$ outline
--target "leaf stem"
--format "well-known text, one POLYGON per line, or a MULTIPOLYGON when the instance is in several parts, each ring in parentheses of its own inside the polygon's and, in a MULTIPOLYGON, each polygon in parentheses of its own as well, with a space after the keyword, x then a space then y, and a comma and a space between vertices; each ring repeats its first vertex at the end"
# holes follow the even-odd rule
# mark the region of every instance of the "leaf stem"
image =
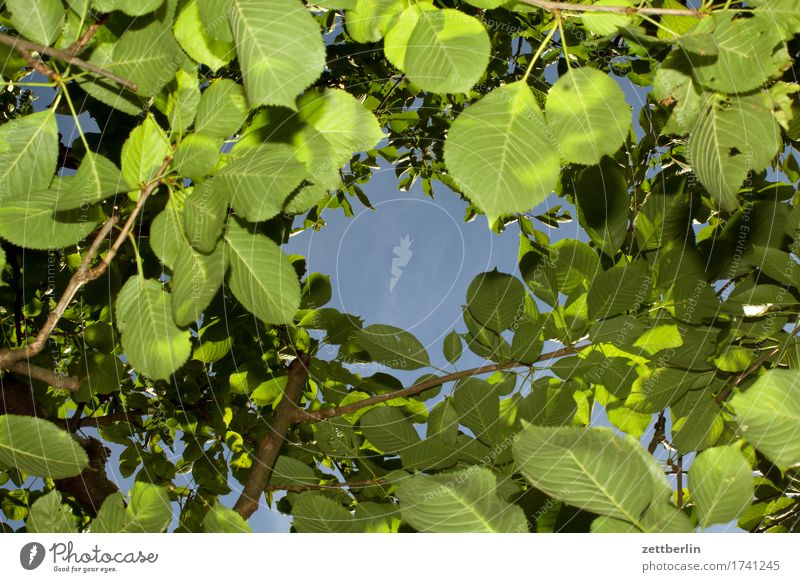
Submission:
POLYGON ((552 38, 555 32, 559 27, 560 18, 557 18, 545 38, 543 39, 531 60, 522 79, 523 82, 526 82, 532 70, 534 65, 542 54, 552 38))

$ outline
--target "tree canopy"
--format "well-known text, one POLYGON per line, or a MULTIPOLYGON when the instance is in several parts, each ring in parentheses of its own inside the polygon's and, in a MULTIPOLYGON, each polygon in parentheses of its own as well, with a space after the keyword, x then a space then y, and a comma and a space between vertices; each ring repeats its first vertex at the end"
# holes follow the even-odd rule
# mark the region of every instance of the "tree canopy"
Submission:
POLYGON ((244 531, 260 504, 288 515, 298 532, 689 532, 735 521, 744 530, 782 532, 800 530, 800 263, 800 212, 798 208, 800 97, 796 61, 800 45, 800 9, 794 0, 600 0, 596 3, 531 0, 7 0, 2 4, 0 172, 0 528, 27 532, 244 531), (393 167, 400 191, 418 183, 426 196, 455 196, 497 236, 519 239, 518 268, 512 274, 489 269, 463 290, 463 320, 437 345, 425 345, 409 331, 332 308, 331 274, 308 272, 305 258, 281 249, 293 233, 326 228, 326 217, 372 206, 365 190, 376 170, 393 167), (581 236, 551 240, 543 226, 556 227, 575 216, 581 236), (467 351, 484 361, 478 368, 458 367, 467 351), (433 355, 442 353, 453 369, 435 367, 433 355), (395 370, 416 375, 416 382, 403 383, 395 370), (132 479, 127 491, 110 474, 132 479))

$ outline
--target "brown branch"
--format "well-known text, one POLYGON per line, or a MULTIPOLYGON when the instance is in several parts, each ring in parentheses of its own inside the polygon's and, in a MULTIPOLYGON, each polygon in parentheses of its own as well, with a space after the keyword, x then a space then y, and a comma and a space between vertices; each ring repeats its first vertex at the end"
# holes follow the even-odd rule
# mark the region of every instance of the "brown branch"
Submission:
POLYGON ((312 484, 298 485, 267 485, 265 491, 275 491, 300 492, 316 490, 348 488, 359 488, 374 485, 387 484, 384 480, 379 478, 361 481, 312 484))
POLYGON ((677 497, 676 501, 678 510, 682 509, 683 503, 684 494, 683 489, 683 455, 679 453, 676 468, 676 477, 677 497))
MULTIPOLYGON (((459 379, 517 367, 529 367, 531 364, 515 361, 486 365, 426 380, 410 387, 387 393, 376 395, 367 399, 351 403, 347 405, 311 411, 299 409, 295 412, 293 423, 305 422, 315 423, 328 418, 349 414, 366 407, 398 398, 415 395, 425 390, 459 379)), ((539 356, 536 361, 540 362, 575 353, 592 345, 586 344, 582 346, 569 346, 539 356)))
POLYGON ((708 15, 700 10, 688 9, 666 8, 658 8, 646 6, 641 7, 629 6, 602 6, 586 4, 575 4, 567 2, 555 2, 543 0, 519 0, 522 2, 555 13, 563 11, 572 12, 595 12, 623 14, 636 14, 670 16, 682 16, 700 19, 708 15))
POLYGON ((745 370, 738 375, 720 390, 715 399, 717 403, 721 404, 729 397, 732 392, 740 383, 754 372, 771 357, 781 350, 781 346, 775 346, 760 357, 745 370))
POLYGON ((60 82, 61 78, 59 74, 33 55, 28 49, 18 49, 19 54, 24 58, 28 65, 28 66, 42 75, 49 78, 56 83, 60 82))
POLYGON ((73 57, 77 56, 83 52, 90 41, 99 30, 108 20, 109 16, 106 14, 91 24, 80 38, 71 45, 65 49, 65 53, 73 56, 73 57))
POLYGON ((297 357, 288 367, 288 378, 283 398, 276 408, 273 423, 269 428, 269 432, 259 443, 253 467, 242 492, 233 509, 246 520, 258 509, 260 498, 268 484, 272 471, 273 466, 277 458, 286 435, 293 422, 295 412, 298 408, 298 403, 306 385, 308 376, 309 356, 300 352, 297 357))
POLYGON ((24 362, 16 362, 10 365, 7 369, 12 372, 43 382, 52 387, 76 391, 80 389, 80 381, 77 377, 69 376, 43 368, 26 361, 24 362))
POLYGON ((90 263, 98 253, 103 242, 118 221, 118 217, 113 216, 104 223, 75 273, 71 277, 55 308, 51 312, 33 342, 21 348, 0 349, 0 369, 11 370, 16 363, 33 357, 41 352, 53 331, 79 289, 87 283, 101 276, 106 270, 130 232, 147 199, 161 183, 162 177, 172 157, 168 156, 163 162, 154 179, 143 188, 137 203, 113 244, 97 266, 89 268, 90 263))
POLYGON ((12 48, 18 52, 24 57, 32 51, 49 56, 107 78, 118 83, 130 91, 135 92, 138 88, 137 84, 114 73, 85 61, 66 51, 59 50, 49 47, 28 41, 27 40, 0 32, 0 44, 4 44, 12 48))

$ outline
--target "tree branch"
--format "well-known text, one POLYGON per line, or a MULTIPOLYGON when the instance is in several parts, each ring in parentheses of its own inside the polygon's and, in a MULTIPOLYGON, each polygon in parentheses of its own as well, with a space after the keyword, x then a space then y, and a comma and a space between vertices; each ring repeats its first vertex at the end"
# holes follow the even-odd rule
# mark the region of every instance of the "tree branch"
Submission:
POLYGON ((4 44, 14 49, 27 59, 30 57, 30 52, 34 51, 40 54, 49 56, 107 78, 118 83, 130 91, 135 92, 138 88, 137 84, 131 81, 121 77, 112 72, 92 64, 81 59, 69 52, 56 49, 28 41, 27 40, 0 32, 0 44, 4 44))
POLYGON ((23 362, 16 362, 10 365, 7 369, 12 372, 43 382, 50 386, 57 388, 66 389, 72 391, 77 391, 80 387, 80 381, 77 377, 69 376, 43 368, 27 361, 23 362))
POLYGON ((555 2, 543 0, 520 0, 521 2, 552 12, 570 11, 575 12, 596 12, 623 14, 631 14, 679 16, 690 17, 700 19, 708 15, 700 10, 672 8, 658 8, 646 6, 641 7, 629 6, 601 6, 589 4, 575 4, 567 2, 555 2))
MULTIPOLYGON (((160 185, 163 175, 172 157, 168 156, 163 162, 154 179, 144 187, 134 208, 110 249, 96 267, 89 268, 90 263, 98 253, 101 245, 118 221, 118 217, 113 216, 104 223, 75 273, 71 277, 66 288, 55 307, 49 314, 47 320, 33 341, 24 347, 9 349, 0 349, 0 369, 12 370, 16 363, 33 357, 41 352, 57 324, 77 292, 83 285, 101 276, 106 270, 130 232, 149 195, 160 185)), ((13 371, 37 378, 31 374, 18 371, 23 368, 32 370, 27 364, 13 371)))
POLYGON ((287 385, 284 391, 284 396, 276 408, 273 423, 269 428, 269 432, 259 443, 253 467, 242 492, 233 509, 246 520, 258 509, 261 496, 268 484, 272 471, 273 466, 278 456, 286 435, 293 422, 294 417, 308 377, 309 356, 300 352, 296 359, 289 365, 287 385))
MULTIPOLYGON (((425 390, 459 379, 517 367, 527 367, 531 365, 516 361, 486 365, 426 380, 407 388, 383 394, 376 395, 370 398, 356 402, 347 405, 311 411, 299 409, 294 413, 293 423, 308 422, 313 423, 329 418, 349 414, 366 407, 398 398, 415 395, 425 390)), ((569 346, 539 356, 536 361, 540 362, 575 353, 591 345, 586 344, 582 346, 569 346)))
POLYGON ((387 483, 383 479, 378 478, 362 481, 312 484, 298 485, 267 485, 265 491, 275 491, 300 492, 316 490, 348 488, 359 488, 374 485, 379 485, 387 483))

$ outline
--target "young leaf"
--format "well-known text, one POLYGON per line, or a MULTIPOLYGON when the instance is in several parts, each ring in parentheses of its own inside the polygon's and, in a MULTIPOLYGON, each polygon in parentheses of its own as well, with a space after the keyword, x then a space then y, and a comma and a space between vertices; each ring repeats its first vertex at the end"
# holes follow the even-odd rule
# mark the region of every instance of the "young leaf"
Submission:
POLYGON ((130 135, 123 146, 121 156, 122 176, 125 182, 132 187, 141 187, 155 178, 158 170, 171 150, 168 138, 152 116, 148 115, 142 123, 131 131, 130 135))
POLYGON ((154 379, 168 379, 188 358, 191 352, 191 344, 188 330, 181 330, 172 320, 172 296, 164 290, 159 282, 134 275, 126 282, 116 299, 116 324, 120 331, 123 351, 128 361, 136 371, 154 379))
POLYGON ((500 533, 519 533, 528 531, 527 522, 521 507, 503 501, 498 495, 496 478, 493 472, 483 467, 474 466, 461 471, 430 476, 418 475, 402 482, 397 491, 403 518, 419 532, 459 533, 463 532, 500 533))
POLYGON ((231 266, 229 284, 234 295, 250 312, 267 324, 290 324, 300 304, 301 289, 292 265, 277 245, 261 234, 252 234, 234 221, 229 221, 225 239, 229 262, 231 266))
POLYGON ((318 79, 325 66, 325 48, 319 26, 300 0, 272 0, 265 2, 258 0, 230 0, 230 20, 248 99, 251 106, 266 105, 278 105, 294 109, 296 96, 318 79))
POLYGON ((588 165, 598 164, 603 156, 615 153, 624 143, 632 124, 631 112, 621 88, 610 76, 598 70, 589 67, 571 70, 559 78, 548 94, 546 109, 547 123, 554 133, 563 157, 569 162, 588 165))
POLYGON ((800 462, 800 384, 795 370, 767 370, 755 383, 742 393, 735 394, 730 402, 745 438, 770 460, 782 467, 787 467, 800 462))
POLYGON ((754 482, 750 465, 736 446, 722 446, 708 449, 699 454, 693 461, 689 471, 688 482, 694 504, 697 510, 700 522, 704 527, 716 523, 724 523, 737 519, 750 503, 754 495, 754 482))
POLYGON ((491 218, 529 210, 544 200, 554 190, 560 169, 559 157, 553 139, 531 90, 525 83, 517 82, 496 89, 463 111, 451 126, 446 139, 444 150, 445 161, 454 179, 476 207, 491 218))
POLYGON ((76 476, 88 465, 88 458, 83 448, 66 432, 47 421, 35 417, 14 415, 0 415, 0 465, 10 468, 15 468, 30 475, 59 479, 76 476))
POLYGON ((459 334, 452 330, 445 338, 443 344, 443 353, 448 362, 455 363, 460 357, 462 353, 462 343, 459 334))

